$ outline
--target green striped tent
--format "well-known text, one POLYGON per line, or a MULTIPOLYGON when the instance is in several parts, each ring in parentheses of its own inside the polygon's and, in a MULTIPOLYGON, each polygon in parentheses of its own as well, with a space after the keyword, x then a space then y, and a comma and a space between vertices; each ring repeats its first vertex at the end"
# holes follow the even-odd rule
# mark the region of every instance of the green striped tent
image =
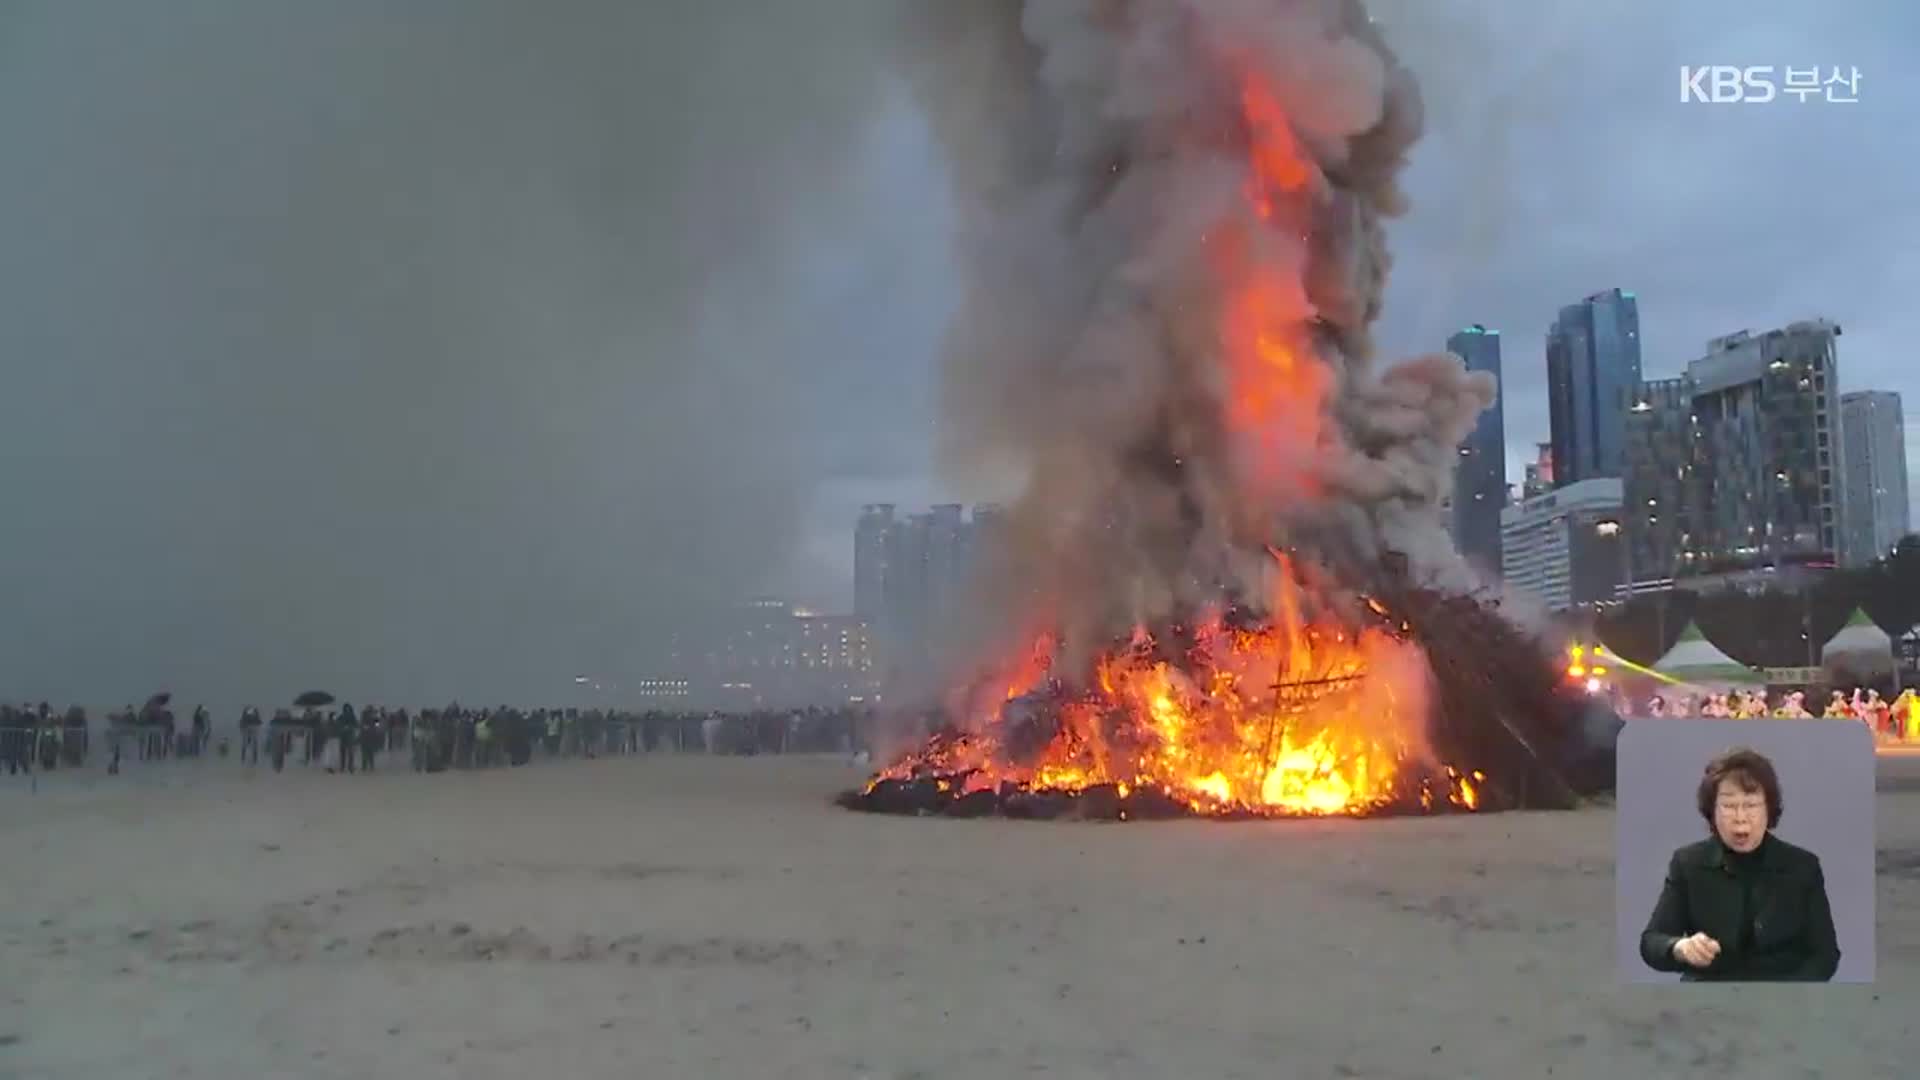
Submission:
POLYGON ((1765 682, 1764 673, 1739 663, 1711 643, 1694 622, 1690 621, 1672 648, 1651 666, 1655 672, 1683 682, 1700 685, 1759 685, 1765 682))

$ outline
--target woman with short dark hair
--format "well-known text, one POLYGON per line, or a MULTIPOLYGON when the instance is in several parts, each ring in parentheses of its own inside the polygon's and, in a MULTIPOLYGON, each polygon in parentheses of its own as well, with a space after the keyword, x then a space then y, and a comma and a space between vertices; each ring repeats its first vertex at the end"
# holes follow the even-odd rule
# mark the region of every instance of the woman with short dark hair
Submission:
POLYGON ((1785 808, 1779 778, 1771 760, 1749 748, 1736 748, 1709 761, 1696 791, 1697 809, 1709 827, 1708 839, 1679 848, 1671 858, 1664 886, 1641 939, 1642 960, 1655 971, 1679 972, 1686 981, 1829 981, 1837 969, 1840 956, 1819 857, 1772 834, 1785 808))

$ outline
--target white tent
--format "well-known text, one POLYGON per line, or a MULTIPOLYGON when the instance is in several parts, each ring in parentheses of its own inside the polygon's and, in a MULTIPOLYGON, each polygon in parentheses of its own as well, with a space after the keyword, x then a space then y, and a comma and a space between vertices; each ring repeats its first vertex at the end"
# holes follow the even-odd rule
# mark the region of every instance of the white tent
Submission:
POLYGON ((1870 676, 1891 672, 1893 661, 1893 640, 1860 609, 1856 609, 1839 631, 1823 646, 1821 654, 1822 666, 1830 669, 1843 668, 1857 675, 1870 676))
POLYGON ((1750 685, 1764 683, 1764 674, 1736 661, 1708 641, 1695 622, 1689 622, 1672 648, 1651 666, 1655 672, 1682 682, 1702 686, 1750 685))

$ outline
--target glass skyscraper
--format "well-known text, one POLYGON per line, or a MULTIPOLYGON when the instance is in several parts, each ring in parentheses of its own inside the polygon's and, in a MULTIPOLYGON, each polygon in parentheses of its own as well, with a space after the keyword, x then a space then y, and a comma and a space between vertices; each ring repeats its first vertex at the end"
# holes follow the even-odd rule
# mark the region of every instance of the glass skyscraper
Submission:
POLYGON ((1594 478, 1620 478, 1625 470, 1625 421, 1641 379, 1641 350, 1636 295, 1615 288, 1563 308, 1546 337, 1551 436, 1556 487, 1594 478))
MULTIPOLYGON (((1461 552, 1490 576, 1498 577, 1502 571, 1501 511, 1506 505, 1507 487, 1503 400, 1504 388, 1491 407, 1479 416, 1475 429, 1461 447, 1452 501, 1452 533, 1461 552)), ((1469 370, 1489 372, 1498 381, 1501 377, 1500 333, 1477 324, 1449 336, 1447 350, 1463 358, 1469 370)))
POLYGON ((1903 409, 1899 393, 1869 390, 1844 394, 1841 399, 1843 437, 1845 533, 1841 545, 1845 563, 1862 566, 1884 556, 1911 530, 1903 409))

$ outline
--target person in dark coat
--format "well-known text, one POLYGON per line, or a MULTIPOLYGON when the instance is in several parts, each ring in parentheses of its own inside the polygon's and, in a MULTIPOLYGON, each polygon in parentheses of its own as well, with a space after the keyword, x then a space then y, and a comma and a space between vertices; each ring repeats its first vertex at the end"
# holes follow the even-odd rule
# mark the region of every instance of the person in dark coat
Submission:
POLYGON ((187 756, 197 757, 202 755, 210 735, 210 713, 203 704, 196 706, 191 718, 190 741, 187 756))
POLYGON ((380 712, 370 707, 366 712, 363 718, 360 735, 360 763, 362 771, 369 773, 374 771, 377 754, 384 745, 386 737, 380 712))
POLYGON ((240 724, 242 739, 240 754, 242 762, 257 764, 259 759, 259 744, 262 719, 260 712, 256 707, 249 705, 243 708, 240 719, 240 724))
POLYGON ((355 770, 355 762, 359 728, 358 720, 353 707, 344 702, 335 720, 335 735, 338 741, 340 774, 352 774, 355 770))
POLYGON ((56 769, 59 763, 58 727, 51 713, 50 703, 43 701, 37 706, 37 714, 34 722, 35 730, 34 748, 39 757, 41 767, 48 772, 56 769))
POLYGON ((24 716, 9 705, 0 705, 0 757, 4 757, 9 776, 17 774, 23 765, 31 772, 30 756, 27 752, 28 730, 24 716))
POLYGON ((314 707, 307 707, 301 715, 301 725, 305 731, 303 754, 303 764, 312 765, 320 755, 323 743, 326 736, 326 728, 321 714, 314 707))
POLYGON ((1774 835, 1784 809, 1780 783, 1772 761, 1752 749, 1739 748, 1716 757, 1707 766, 1696 793, 1698 811, 1709 827, 1709 838, 1676 850, 1671 858, 1665 882, 1641 938, 1641 960, 1654 971, 1680 973, 1684 981, 1830 981, 1841 957, 1819 857, 1774 835))
POLYGON ((61 723, 62 731, 62 755, 67 764, 76 768, 84 764, 90 749, 88 718, 85 709, 77 705, 70 705, 63 715, 61 723))

